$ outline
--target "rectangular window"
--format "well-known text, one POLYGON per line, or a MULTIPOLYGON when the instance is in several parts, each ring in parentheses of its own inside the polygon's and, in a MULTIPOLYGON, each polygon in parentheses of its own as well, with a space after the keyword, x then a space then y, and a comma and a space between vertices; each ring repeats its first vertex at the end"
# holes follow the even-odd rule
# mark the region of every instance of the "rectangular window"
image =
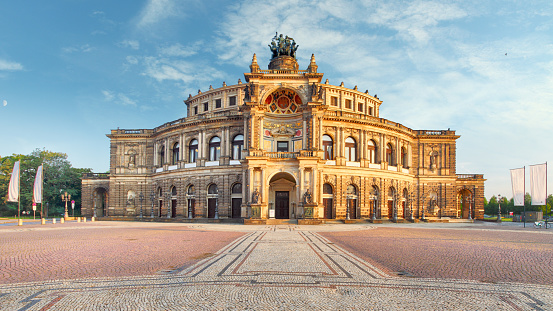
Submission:
POLYGON ((331 97, 331 105, 334 106, 338 106, 338 97, 333 97, 335 96, 331 97))
POLYGON ((233 106, 236 105, 236 96, 233 96, 229 97, 229 106, 233 106))
POLYGON ((346 99, 345 104, 345 108, 348 109, 352 109, 352 101, 350 99, 346 99))
POLYGON ((215 102, 215 108, 221 108, 221 99, 216 99, 215 102))
POLYGON ((203 103, 204 109, 204 113, 206 110, 207 112, 209 108, 208 107, 208 103, 206 102, 207 103, 203 103))
POLYGON ((358 110, 359 112, 363 112, 363 103, 358 103, 358 110))
POLYGON ((198 108, 196 105, 194 108, 194 115, 197 115, 198 113, 198 108))
POLYGON ((286 141, 278 141, 277 144, 277 152, 288 152, 288 142, 286 141))
POLYGON ((372 107, 369 107, 368 109, 368 113, 369 115, 373 115, 372 111, 372 107))

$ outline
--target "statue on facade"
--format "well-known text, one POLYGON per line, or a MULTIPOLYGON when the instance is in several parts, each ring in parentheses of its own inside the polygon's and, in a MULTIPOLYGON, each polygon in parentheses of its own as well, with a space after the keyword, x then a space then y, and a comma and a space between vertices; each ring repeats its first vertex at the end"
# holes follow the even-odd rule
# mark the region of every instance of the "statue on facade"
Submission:
POLYGON ((290 37, 286 36, 284 38, 283 34, 278 35, 278 33, 276 33, 272 40, 272 41, 269 47, 272 53, 272 59, 281 56, 290 56, 296 59, 296 52, 299 46, 296 43, 294 39, 290 37))
POLYGON ((308 204, 312 203, 312 195, 309 189, 308 188, 304 194, 304 204, 308 204))
POLYGON ((252 204, 256 204, 260 203, 260 199, 261 195, 257 187, 254 192, 252 194, 252 204))

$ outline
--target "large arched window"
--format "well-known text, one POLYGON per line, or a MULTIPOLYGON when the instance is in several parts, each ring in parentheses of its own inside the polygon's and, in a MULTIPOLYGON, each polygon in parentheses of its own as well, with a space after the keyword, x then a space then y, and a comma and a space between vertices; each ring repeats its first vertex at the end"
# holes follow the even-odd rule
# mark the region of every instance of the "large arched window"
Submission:
POLYGON ((346 161, 357 161, 356 152, 356 142, 352 137, 348 137, 345 141, 345 153, 346 161))
POLYGON ((244 136, 241 134, 234 136, 234 138, 232 144, 232 159, 234 160, 238 160, 242 159, 242 152, 244 141, 244 136))
POLYGON ((189 144, 189 163, 193 163, 196 162, 198 155, 198 141, 195 139, 193 139, 189 144))
POLYGON ((328 135, 323 135, 322 140, 324 155, 324 160, 333 160, 333 142, 332 138, 328 135))
POLYGON ((407 158, 407 152, 405 147, 402 147, 401 150, 401 163, 403 168, 407 168, 408 167, 407 158))
POLYGON ((177 142, 173 145, 172 152, 172 165, 176 165, 178 163, 179 159, 179 154, 180 146, 178 142, 177 142))
POLYGON ((389 142, 386 147, 386 159, 388 163, 388 165, 393 166, 395 165, 394 160, 394 156, 393 147, 389 142))
POLYGON ((369 162, 372 163, 376 163, 376 144, 373 140, 369 140, 367 144, 368 146, 368 152, 369 162))
POLYGON ((221 141, 219 137, 216 136, 212 138, 211 139, 209 143, 209 161, 218 161, 220 156, 220 143, 221 141))
POLYGON ((159 156, 159 165, 162 166, 165 162, 165 145, 161 145, 160 147, 159 156))

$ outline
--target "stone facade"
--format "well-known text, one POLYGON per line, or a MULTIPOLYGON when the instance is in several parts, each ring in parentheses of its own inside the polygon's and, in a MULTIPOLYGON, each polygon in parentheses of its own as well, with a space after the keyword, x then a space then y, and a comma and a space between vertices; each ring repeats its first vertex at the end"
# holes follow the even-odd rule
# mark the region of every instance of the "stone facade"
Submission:
POLYGON ((460 137, 452 130, 414 130, 380 117, 379 109, 382 102, 377 96, 341 85, 335 86, 323 81, 313 55, 307 70, 299 70, 295 57, 277 55, 271 61, 270 70, 261 70, 254 55, 250 69, 245 75, 245 81, 202 92, 185 100, 188 116, 151 129, 116 129, 107 135, 110 139, 110 175, 89 174, 83 177, 82 214, 89 216, 139 216, 141 212, 144 216, 188 218, 304 218, 327 219, 361 218, 376 219, 466 218, 483 219, 484 199, 484 175, 456 175, 456 140, 460 137))

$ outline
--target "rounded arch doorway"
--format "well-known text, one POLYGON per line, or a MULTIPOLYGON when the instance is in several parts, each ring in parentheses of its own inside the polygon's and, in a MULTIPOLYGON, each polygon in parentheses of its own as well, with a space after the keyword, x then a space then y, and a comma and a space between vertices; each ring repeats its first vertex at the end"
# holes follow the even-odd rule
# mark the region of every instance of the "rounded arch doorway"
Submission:
POLYGON ((269 217, 279 219, 291 219, 296 218, 298 214, 297 207, 296 180, 291 174, 283 172, 279 172, 270 179, 269 186, 269 217))

